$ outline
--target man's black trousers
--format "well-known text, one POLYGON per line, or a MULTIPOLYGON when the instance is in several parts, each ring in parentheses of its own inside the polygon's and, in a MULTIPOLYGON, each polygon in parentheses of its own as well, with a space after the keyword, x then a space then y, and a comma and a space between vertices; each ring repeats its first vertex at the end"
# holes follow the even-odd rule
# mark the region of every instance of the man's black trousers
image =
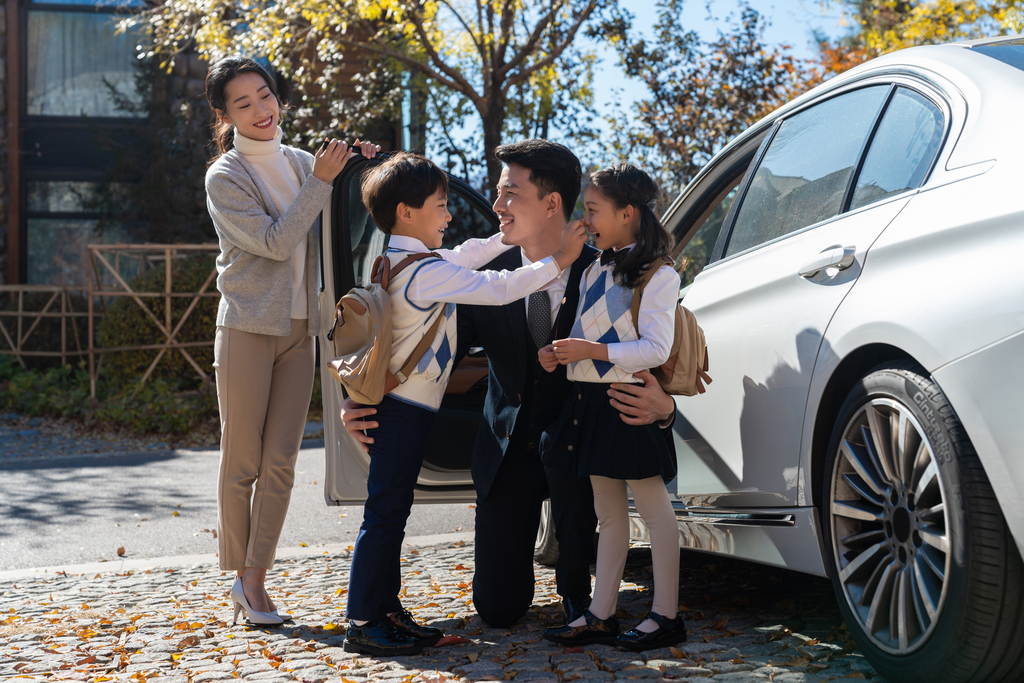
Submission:
POLYGON ((535 583, 533 558, 543 500, 550 495, 559 555, 556 567, 557 590, 560 596, 573 600, 589 598, 591 589, 590 567, 595 557, 594 539, 597 523, 593 505, 593 494, 589 479, 544 467, 534 446, 509 444, 497 475, 486 497, 477 501, 475 524, 475 573, 473 583, 474 607, 485 623, 494 627, 509 627, 521 618, 533 603, 535 583))

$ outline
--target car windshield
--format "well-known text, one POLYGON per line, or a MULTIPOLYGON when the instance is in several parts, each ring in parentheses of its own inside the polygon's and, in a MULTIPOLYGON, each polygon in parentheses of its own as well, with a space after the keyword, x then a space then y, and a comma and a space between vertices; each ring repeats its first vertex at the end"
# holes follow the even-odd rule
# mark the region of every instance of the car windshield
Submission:
POLYGON ((1024 71, 1024 39, 1015 39, 994 44, 974 46, 974 50, 998 60, 1023 71, 1024 71))

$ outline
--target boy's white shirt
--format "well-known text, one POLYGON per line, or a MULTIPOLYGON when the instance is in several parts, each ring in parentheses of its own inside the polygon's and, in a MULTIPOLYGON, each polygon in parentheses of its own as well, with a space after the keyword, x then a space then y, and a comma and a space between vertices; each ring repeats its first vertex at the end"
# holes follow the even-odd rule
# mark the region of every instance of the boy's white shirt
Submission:
POLYGON ((439 302, 490 305, 501 305, 518 300, 550 284, 559 277, 560 271, 552 256, 513 271, 479 271, 475 270, 491 261, 510 247, 501 243, 501 232, 486 239, 470 239, 451 250, 430 250, 418 239, 400 235, 392 235, 387 249, 420 253, 433 251, 443 257, 441 261, 428 261, 418 268, 414 267, 416 275, 409 284, 407 295, 410 301, 421 308, 439 302))
MULTIPOLYGON (((500 305, 520 299, 549 284, 559 276, 558 266, 551 257, 514 271, 480 271, 472 270, 488 263, 509 247, 500 243, 501 235, 497 234, 488 239, 470 240, 452 250, 432 250, 443 259, 428 259, 409 267, 393 278, 389 286, 392 314, 392 354, 389 369, 394 372, 401 368, 437 315, 445 316, 430 347, 408 380, 392 391, 393 398, 433 411, 439 408, 450 374, 457 343, 457 303, 500 305)), ((420 253, 431 251, 418 239, 393 234, 385 255, 395 267, 409 252, 420 253)))

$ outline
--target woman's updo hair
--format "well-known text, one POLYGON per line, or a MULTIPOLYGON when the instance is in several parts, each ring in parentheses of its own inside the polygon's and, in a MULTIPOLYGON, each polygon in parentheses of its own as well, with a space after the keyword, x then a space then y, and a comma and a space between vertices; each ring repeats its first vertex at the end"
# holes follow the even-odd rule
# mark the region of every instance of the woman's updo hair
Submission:
POLYGON ((672 237, 661 224, 655 213, 656 204, 661 195, 658 185, 649 174, 633 165, 623 162, 591 173, 588 181, 620 210, 628 206, 635 206, 640 211, 640 220, 636 235, 636 244, 625 255, 616 259, 612 276, 629 289, 636 287, 646 266, 666 255, 670 252, 673 242, 672 237))
POLYGON ((213 161, 234 147, 234 126, 219 119, 215 110, 226 112, 225 90, 228 83, 241 74, 254 73, 262 77, 282 109, 275 80, 260 64, 250 58, 235 56, 221 59, 210 67, 206 79, 206 96, 213 114, 214 137, 217 147, 217 154, 213 161))

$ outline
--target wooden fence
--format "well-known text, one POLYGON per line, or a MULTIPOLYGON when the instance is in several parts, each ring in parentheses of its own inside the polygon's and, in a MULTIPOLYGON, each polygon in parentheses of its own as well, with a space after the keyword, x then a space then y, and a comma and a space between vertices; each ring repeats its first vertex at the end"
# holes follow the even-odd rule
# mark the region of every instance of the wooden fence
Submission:
POLYGON ((88 280, 85 286, 11 285, 0 286, 0 294, 18 302, 17 311, 0 311, 0 336, 10 348, 0 351, 4 355, 14 355, 24 368, 26 356, 60 357, 62 365, 73 357, 87 357, 91 394, 95 398, 97 378, 103 355, 118 352, 156 350, 157 354, 141 378, 141 382, 147 382, 160 361, 168 353, 180 353, 204 382, 210 377, 189 352, 190 348, 214 346, 214 332, 211 328, 209 341, 181 342, 176 338, 201 299, 221 296, 214 286, 217 271, 213 267, 197 292, 173 292, 173 262, 190 253, 220 251, 217 244, 179 244, 169 245, 147 244, 88 244, 88 280), (110 347, 100 347, 96 340, 96 321, 105 314, 107 304, 116 297, 129 297, 141 308, 156 327, 163 339, 157 344, 110 347), (59 318, 61 322, 61 351, 28 350, 26 343, 38 329, 41 321, 48 318, 59 318), (163 267, 165 271, 163 292, 135 291, 128 282, 133 276, 128 271, 140 274, 154 267, 163 267), (40 292, 51 296, 41 311, 24 311, 25 296, 40 292), (171 300, 190 299, 187 309, 176 321, 173 317, 171 300), (164 315, 158 317, 143 301, 155 298, 164 299, 164 315), (85 310, 74 310, 72 292, 83 293, 86 303, 85 310), (76 320, 86 318, 85 343, 81 340, 76 320), (67 329, 71 327, 74 349, 69 348, 67 329))
POLYGON ((88 300, 89 310, 88 351, 91 394, 95 398, 98 369, 96 357, 103 354, 122 351, 159 350, 139 382, 147 381, 160 361, 168 351, 180 353, 205 383, 210 377, 198 364, 189 352, 189 348, 214 345, 214 330, 210 330, 210 341, 190 342, 179 342, 176 337, 202 297, 220 297, 216 289, 210 290, 218 272, 213 267, 198 292, 173 292, 173 260, 190 252, 219 252, 218 244, 132 245, 128 244, 102 245, 88 245, 89 259, 88 300), (100 348, 96 345, 93 313, 98 300, 103 306, 109 297, 129 296, 146 314, 164 337, 164 342, 156 344, 100 348), (156 266, 161 259, 165 270, 164 292, 138 292, 133 290, 120 272, 120 262, 128 256, 139 260, 139 272, 145 271, 147 263, 156 266), (176 298, 191 298, 189 306, 177 321, 173 321, 171 301, 176 298), (144 302, 143 298, 164 298, 164 314, 162 322, 144 302))
POLYGON ((12 285, 0 285, 0 300, 7 299, 12 303, 17 302, 16 310, 0 310, 0 337, 9 348, 0 350, 1 355, 13 355, 22 367, 26 366, 24 357, 59 357, 63 366, 72 357, 80 357, 88 354, 88 345, 82 338, 76 321, 91 316, 85 305, 79 305, 80 310, 75 310, 74 302, 76 298, 84 301, 88 287, 84 286, 12 285), (40 325, 46 319, 60 319, 60 351, 32 349, 41 338, 40 325), (26 310, 26 297, 35 294, 50 295, 41 310, 26 310), (81 293, 79 297, 74 297, 73 292, 81 293))

